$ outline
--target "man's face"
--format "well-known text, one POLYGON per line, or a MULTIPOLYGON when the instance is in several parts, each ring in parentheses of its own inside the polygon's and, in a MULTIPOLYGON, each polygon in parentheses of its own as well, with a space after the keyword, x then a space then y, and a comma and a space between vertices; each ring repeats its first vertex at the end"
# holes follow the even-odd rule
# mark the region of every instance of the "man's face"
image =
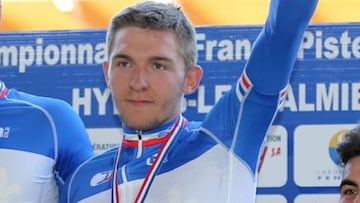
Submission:
POLYGON ((112 49, 109 54, 109 61, 104 64, 104 72, 107 83, 112 91, 112 95, 124 124, 128 127, 139 130, 148 130, 156 127, 173 119, 179 115, 183 96, 186 91, 184 91, 185 81, 190 81, 186 78, 184 60, 180 53, 177 39, 174 33, 167 31, 158 31, 133 27, 127 27, 119 30, 115 36, 112 49))
POLYGON ((348 161, 344 168, 343 178, 342 182, 340 186, 340 193, 341 197, 339 203, 360 203, 360 156, 358 156, 353 158, 348 161))

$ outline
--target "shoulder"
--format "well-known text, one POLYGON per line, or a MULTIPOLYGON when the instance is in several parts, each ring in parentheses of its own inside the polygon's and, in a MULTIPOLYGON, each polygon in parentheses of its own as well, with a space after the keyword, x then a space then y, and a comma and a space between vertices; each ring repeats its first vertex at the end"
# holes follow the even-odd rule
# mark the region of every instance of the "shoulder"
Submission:
POLYGON ((95 196, 111 188, 111 186, 113 175, 114 160, 118 149, 118 147, 116 147, 97 155, 96 155, 84 162, 76 169, 72 175, 68 184, 68 188, 67 195, 70 202, 78 202, 85 198, 91 198, 91 196, 95 196))
POLYGON ((187 121, 185 125, 184 129, 188 131, 195 132, 199 130, 202 124, 202 122, 200 121, 187 121))
POLYGON ((11 90, 8 95, 8 100, 14 102, 22 103, 22 104, 31 106, 35 108, 39 108, 49 110, 55 111, 64 110, 70 110, 71 108, 70 104, 69 104, 63 100, 57 98, 42 96, 37 95, 11 89, 11 90))
POLYGON ((62 99, 44 96, 41 96, 20 91, 14 90, 12 89, 9 93, 8 97, 8 101, 12 103, 16 103, 17 106, 21 105, 29 107, 40 112, 44 115, 50 119, 56 121, 54 122, 66 123, 72 126, 80 122, 80 119, 78 115, 75 111, 70 104, 63 100, 62 99))
MULTIPOLYGON (((112 173, 114 162, 118 148, 119 147, 114 147, 116 148, 111 149, 100 154, 94 156, 81 164, 74 172, 70 181, 70 186, 71 184, 73 188, 76 188, 78 184, 86 180, 89 182, 97 181, 100 182, 104 182, 112 173), (105 179, 100 179, 103 178, 105 179)), ((97 183, 92 183, 92 185, 97 185, 97 183)))
POLYGON ((83 169, 96 167, 97 168, 101 168, 103 167, 105 169, 109 167, 109 166, 112 167, 115 157, 119 148, 118 147, 114 147, 102 153, 96 155, 92 157, 83 163, 79 168, 79 169, 83 170, 83 169))

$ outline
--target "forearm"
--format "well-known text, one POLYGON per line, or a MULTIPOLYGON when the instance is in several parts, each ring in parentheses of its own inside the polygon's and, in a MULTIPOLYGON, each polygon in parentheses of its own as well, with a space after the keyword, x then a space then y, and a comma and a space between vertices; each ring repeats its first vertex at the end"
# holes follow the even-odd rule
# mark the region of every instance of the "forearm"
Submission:
POLYGON ((301 43, 302 37, 315 10, 318 0, 272 0, 270 7, 269 14, 266 22, 258 37, 254 43, 250 57, 246 65, 246 72, 248 75, 256 90, 265 94, 275 94, 284 88, 285 88, 288 83, 298 50, 301 43))

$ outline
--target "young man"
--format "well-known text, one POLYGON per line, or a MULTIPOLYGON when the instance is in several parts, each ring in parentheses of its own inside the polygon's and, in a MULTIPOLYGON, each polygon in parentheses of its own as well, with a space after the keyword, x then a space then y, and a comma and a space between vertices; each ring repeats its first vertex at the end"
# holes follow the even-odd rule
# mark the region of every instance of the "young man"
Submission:
POLYGON ((272 0, 269 17, 254 45, 251 55, 236 85, 220 99, 202 122, 189 121, 181 115, 182 96, 193 93, 197 89, 202 77, 202 69, 197 64, 197 54, 194 28, 179 7, 169 4, 143 2, 122 11, 112 19, 107 34, 107 60, 103 66, 106 83, 112 92, 113 99, 119 112, 124 131, 124 138, 121 146, 110 150, 88 161, 75 172, 69 184, 69 193, 66 202, 100 202, 104 203, 115 202, 205 202, 209 203, 230 202, 239 202, 248 203, 255 202, 257 175, 260 154, 265 137, 277 112, 289 80, 303 34, 308 25, 317 4, 317 0, 272 0))
MULTIPOLYGON (((8 89, 0 77, 0 202, 5 203, 18 203, 22 202, 43 203, 54 203, 58 202, 58 197, 64 190, 64 183, 75 169, 79 165, 94 154, 90 140, 83 123, 71 106, 63 101, 55 99, 35 96, 12 89, 8 89)), ((1 0, 0 1, 0 19, 1 17, 1 0)))
POLYGON ((345 136, 345 140, 339 143, 337 147, 337 151, 341 160, 344 165, 343 179, 340 185, 340 203, 353 203, 360 202, 360 124, 353 129, 347 132, 345 136))

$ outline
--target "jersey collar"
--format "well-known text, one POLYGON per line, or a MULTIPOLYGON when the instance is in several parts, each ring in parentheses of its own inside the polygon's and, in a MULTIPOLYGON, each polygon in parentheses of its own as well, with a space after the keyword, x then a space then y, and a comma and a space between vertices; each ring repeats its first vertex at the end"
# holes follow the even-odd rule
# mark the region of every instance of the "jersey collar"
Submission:
MULTIPOLYGON (((181 118, 180 117, 179 115, 178 117, 169 122, 158 127, 154 129, 146 131, 142 131, 140 132, 143 140, 146 140, 154 138, 161 138, 167 135, 172 130, 174 125, 175 125, 177 120, 181 118)), ((124 138, 127 140, 137 140, 139 132, 137 130, 131 129, 125 126, 123 127, 124 133, 124 138)))

